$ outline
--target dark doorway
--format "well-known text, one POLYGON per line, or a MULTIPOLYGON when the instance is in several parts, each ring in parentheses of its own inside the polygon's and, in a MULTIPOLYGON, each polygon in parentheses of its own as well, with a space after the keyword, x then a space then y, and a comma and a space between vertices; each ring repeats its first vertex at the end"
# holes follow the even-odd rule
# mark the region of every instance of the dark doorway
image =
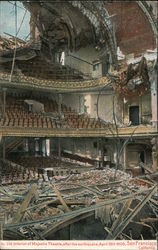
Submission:
POLYGON ((134 125, 139 125, 139 106, 131 106, 129 109, 129 114, 130 120, 133 126, 134 125))
POLYGON ((140 158, 141 162, 143 162, 144 164, 145 160, 145 156, 144 151, 141 151, 140 154, 140 158))

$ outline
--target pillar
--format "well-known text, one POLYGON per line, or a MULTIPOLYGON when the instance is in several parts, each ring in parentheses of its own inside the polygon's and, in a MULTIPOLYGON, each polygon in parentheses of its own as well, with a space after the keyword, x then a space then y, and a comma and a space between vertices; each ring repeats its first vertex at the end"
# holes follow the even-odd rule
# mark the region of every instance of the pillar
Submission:
POLYGON ((158 136, 153 138, 152 138, 151 142, 152 146, 152 158, 153 166, 152 164, 153 172, 156 172, 158 169, 158 136))
POLYGON ((35 142, 34 138, 32 138, 28 140, 29 156, 30 155, 35 155, 35 142))
POLYGON ((3 137, 3 142, 2 140, 3 146, 3 155, 2 156, 4 161, 6 157, 6 144, 5 137, 3 137))
POLYGON ((101 167, 105 166, 104 165, 104 146, 103 139, 101 139, 101 167))
POLYGON ((46 143, 46 139, 45 137, 44 142, 45 154, 46 157, 47 155, 47 148, 46 143))
POLYGON ((61 158, 61 140, 62 139, 58 138, 58 156, 60 160, 61 158))
POLYGON ((123 151, 123 169, 126 170, 127 166, 127 145, 125 145, 123 151))
POLYGON ((79 98, 79 112, 80 114, 84 114, 84 112, 85 100, 84 95, 80 95, 79 98))
POLYGON ((45 156, 46 156, 46 139, 44 139, 46 138, 42 139, 42 155, 45 156))
POLYGON ((3 88, 3 107, 2 114, 3 118, 5 118, 6 108, 6 93, 7 89, 5 88, 3 88))
POLYGON ((46 156, 50 156, 50 139, 46 139, 46 156))
POLYGON ((152 126, 158 130, 158 94, 157 73, 157 62, 154 67, 154 71, 152 76, 151 77, 151 100, 152 116, 152 126))
POLYGON ((40 138, 39 141, 39 153, 42 157, 43 156, 42 149, 42 138, 40 138))
POLYGON ((40 149, 39 144, 39 140, 35 140, 35 154, 39 154, 40 149))
POLYGON ((62 101, 62 94, 59 94, 58 97, 58 115, 61 120, 62 114, 62 107, 61 109, 62 101))

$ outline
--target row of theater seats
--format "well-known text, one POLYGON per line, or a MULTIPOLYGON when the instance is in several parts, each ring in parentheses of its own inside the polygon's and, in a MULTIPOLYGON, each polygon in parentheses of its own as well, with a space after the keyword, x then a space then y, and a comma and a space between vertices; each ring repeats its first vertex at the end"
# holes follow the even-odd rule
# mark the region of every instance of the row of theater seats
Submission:
POLYGON ((36 116, 33 117, 33 116, 27 113, 25 113, 24 117, 20 116, 19 117, 17 112, 15 112, 13 117, 11 114, 6 114, 6 116, 3 120, 2 117, 0 121, 1 126, 17 127, 22 128, 46 128, 50 129, 53 128, 57 128, 59 127, 57 123, 56 125, 56 122, 51 120, 51 118, 40 115, 36 116))
POLYGON ((3 185, 11 183, 22 183, 29 182, 32 180, 37 180, 41 177, 41 173, 39 173, 37 168, 25 168, 17 164, 11 162, 7 160, 3 162, 1 170, 1 182, 3 185))
POLYGON ((35 116, 33 117, 29 114, 25 114, 25 116, 24 117, 20 116, 15 112, 13 117, 11 114, 6 114, 5 118, 0 118, 0 125, 3 126, 19 128, 35 128, 54 129, 60 129, 64 128, 71 129, 87 129, 104 128, 107 126, 102 123, 93 119, 84 120, 84 118, 78 118, 74 119, 70 118, 59 121, 57 119, 56 121, 51 119, 51 117, 42 116, 35 116))
POLYGON ((61 128, 76 129, 89 129, 104 128, 107 126, 100 121, 93 118, 89 118, 88 116, 84 115, 80 115, 69 107, 65 106, 67 105, 62 104, 62 119, 55 119, 53 118, 57 118, 58 106, 56 102, 56 101, 46 99, 40 100, 44 105, 45 113, 41 113, 31 112, 27 111, 24 106, 24 100, 19 100, 14 97, 8 96, 7 98, 6 113, 5 118, 0 117, 0 125, 3 126, 16 127, 23 128, 34 128, 57 129, 61 128))
POLYGON ((28 180, 28 174, 29 172, 29 177, 36 179, 45 179, 44 172, 45 168, 47 171, 47 177, 60 176, 66 176, 72 174, 77 174, 82 172, 83 171, 87 171, 87 168, 82 167, 77 165, 77 164, 70 162, 65 162, 55 157, 40 157, 30 156, 26 157, 20 156, 13 156, 9 158, 9 161, 18 166, 22 166, 24 170, 20 173, 24 180, 24 177, 27 177, 28 180))
POLYGON ((73 166, 74 168, 74 164, 66 162, 60 160, 56 157, 43 157, 27 156, 29 157, 21 156, 12 156, 10 159, 11 161, 23 166, 34 169, 35 168, 39 169, 48 168, 57 168, 59 167, 64 168, 68 168, 68 169, 73 166))
MULTIPOLYGON (((24 96, 20 99, 12 96, 7 96, 6 105, 8 110, 13 110, 24 111, 26 110, 24 106, 24 101, 25 99, 29 99, 36 100, 44 104, 44 108, 45 112, 58 112, 58 105, 56 101, 55 100, 51 100, 47 98, 43 97, 34 97, 24 96)), ((65 104, 61 104, 61 109, 63 113, 75 113, 75 111, 72 111, 71 107, 67 107, 65 104)))
POLYGON ((54 129, 61 128, 98 128, 102 127, 102 124, 97 121, 96 121, 93 119, 89 119, 88 121, 84 121, 84 119, 83 118, 79 118, 73 119, 70 118, 66 120, 58 121, 53 120, 49 117, 43 116, 34 116, 27 114, 23 117, 20 116, 15 112, 13 116, 10 114, 6 114, 6 116, 3 120, 2 117, 0 121, 1 126, 17 127, 39 128, 45 128, 49 129, 54 128, 54 129))
POLYGON ((42 79, 57 80, 65 81, 70 80, 68 81, 79 80, 83 80, 83 77, 81 73, 67 66, 65 66, 55 63, 57 64, 50 64, 44 61, 39 58, 35 58, 26 62, 20 63, 17 62, 18 67, 25 76, 28 76, 42 79))

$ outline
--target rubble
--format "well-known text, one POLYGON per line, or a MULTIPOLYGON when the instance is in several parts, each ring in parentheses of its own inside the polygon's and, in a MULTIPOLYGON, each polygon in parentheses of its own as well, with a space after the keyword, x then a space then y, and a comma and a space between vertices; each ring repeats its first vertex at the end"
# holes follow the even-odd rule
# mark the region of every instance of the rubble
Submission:
MULTIPOLYGON (((74 174, 67 176, 55 176, 50 180, 46 182, 43 181, 26 184, 9 184, 5 186, 1 185, 0 191, 1 195, 1 208, 0 219, 3 226, 3 235, 4 239, 18 239, 22 237, 24 239, 47 239, 51 233, 52 235, 59 230, 64 230, 67 226, 84 219, 94 215, 96 220, 100 220, 104 226, 105 232, 105 239, 127 239, 131 237, 126 229, 130 223, 137 223, 144 227, 152 228, 155 237, 156 232, 154 225, 157 221, 157 215, 158 211, 157 202, 157 186, 155 181, 150 182, 141 178, 133 178, 128 174, 119 170, 116 173, 116 179, 114 179, 116 169, 107 168, 103 170, 92 170, 78 174, 74 174), (140 212, 145 206, 151 209, 153 215, 142 217, 140 212), (10 233, 8 235, 8 229, 10 233), (133 204, 138 204, 133 206, 133 204)), ((137 235, 138 240, 141 236, 137 235)))
MULTIPOLYGON (((10 36, 8 39, 8 36, 4 37, 0 36, 0 52, 2 51, 4 51, 2 52, 7 51, 11 49, 14 49, 15 47, 15 37, 8 35, 10 36)), ((25 45, 26 43, 26 42, 18 38, 16 38, 17 40, 17 47, 20 47, 25 45)))

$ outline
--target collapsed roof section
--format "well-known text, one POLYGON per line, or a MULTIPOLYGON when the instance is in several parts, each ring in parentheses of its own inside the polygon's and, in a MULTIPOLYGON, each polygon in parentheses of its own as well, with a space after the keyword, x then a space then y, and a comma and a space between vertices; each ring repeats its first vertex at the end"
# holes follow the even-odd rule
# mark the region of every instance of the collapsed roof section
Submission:
POLYGON ((120 47, 121 51, 126 55, 132 53, 136 56, 140 56, 148 49, 153 49, 156 47, 157 31, 157 26, 156 19, 150 6, 144 1, 126 1, 122 2, 114 1, 36 1, 28 1, 22 4, 31 12, 33 26, 31 31, 33 39, 39 35, 42 42, 44 53, 48 52, 48 55, 53 54, 58 51, 65 51, 67 50, 72 52, 91 44, 97 50, 105 49, 107 46, 110 53, 112 64, 116 66, 117 64, 117 47, 120 47), (38 29, 35 34, 35 25, 38 29))
MULTIPOLYGON (((70 65, 62 65, 55 61, 56 53, 60 53, 63 51, 72 51, 72 59, 75 52, 84 47, 90 46, 91 54, 95 51, 100 51, 106 54, 108 49, 111 56, 110 61, 106 62, 106 55, 103 59, 97 58, 101 63, 103 69, 103 64, 117 64, 117 49, 118 45, 125 58, 124 62, 127 62, 132 50, 132 58, 144 55, 147 49, 154 49, 156 41, 153 30, 154 18, 144 5, 144 9, 142 11, 142 5, 135 2, 126 1, 120 3, 116 1, 109 2, 99 1, 95 2, 83 1, 28 1, 23 3, 31 14, 31 41, 28 43, 17 39, 16 43, 17 45, 15 54, 14 36, 12 39, 0 38, 0 77, 2 87, 11 85, 14 87, 38 89, 49 91, 71 92, 82 91, 97 90, 114 82, 115 86, 115 77, 111 77, 108 70, 100 77, 88 77, 82 72, 78 71, 70 65), (10 75, 14 53, 15 55, 15 68, 10 81, 10 75), (133 13, 137 11, 139 15, 132 17, 133 13), (153 20, 152 26, 150 21, 153 20), (36 25, 36 32, 34 29, 36 25)), ((130 69, 136 66, 131 66, 115 72, 118 80, 116 90, 126 96, 134 92, 143 95, 142 86, 140 79, 135 79, 137 83, 131 84, 131 80, 127 85, 124 81, 124 76, 133 74, 132 79, 142 77, 142 71, 137 72, 133 70, 129 73, 130 69), (139 93, 136 91, 140 88, 139 93)), ((145 90, 148 91, 149 85, 147 66, 143 74, 143 82, 146 82, 145 90)), ((90 65, 92 72, 94 66, 92 61, 90 65)))
POLYGON ((112 58, 114 64, 118 63, 117 62, 116 51, 116 45, 113 33, 113 27, 109 17, 108 13, 104 7, 104 3, 100 1, 96 3, 87 1, 55 1, 51 2, 45 1, 34 2, 30 1, 31 2, 24 3, 25 7, 30 11, 34 22, 37 26, 45 53, 46 53, 46 47, 48 50, 48 54, 52 53, 59 52, 67 50, 71 51, 75 51, 92 43, 96 50, 99 50, 107 45, 108 45, 112 58))
POLYGON ((142 57, 141 61, 137 64, 135 65, 131 63, 130 65, 129 63, 128 69, 127 69, 122 72, 121 72, 119 80, 115 85, 114 87, 116 91, 117 92, 123 96, 127 98, 133 96, 141 96, 149 91, 150 87, 150 84, 148 71, 147 62, 145 57, 142 57))
POLYGON ((10 86, 15 87, 19 87, 23 89, 36 89, 48 91, 73 92, 78 92, 93 90, 98 90, 106 86, 112 86, 116 92, 126 97, 136 95, 140 96, 148 92, 150 88, 149 74, 148 72, 152 66, 153 62, 149 62, 149 70, 147 65, 147 61, 144 56, 139 63, 126 65, 122 64, 120 71, 112 71, 109 75, 109 72, 105 77, 86 79, 86 76, 80 72, 67 66, 62 65, 58 63, 49 63, 45 61, 39 56, 37 55, 36 51, 29 48, 25 48, 21 47, 23 48, 17 52, 17 57, 15 62, 14 71, 11 82, 9 81, 12 64, 10 60, 11 56, 8 57, 8 53, 12 54, 12 51, 0 53, 0 78, 2 87, 8 87, 10 86), (34 58, 28 58, 32 56, 34 58))

